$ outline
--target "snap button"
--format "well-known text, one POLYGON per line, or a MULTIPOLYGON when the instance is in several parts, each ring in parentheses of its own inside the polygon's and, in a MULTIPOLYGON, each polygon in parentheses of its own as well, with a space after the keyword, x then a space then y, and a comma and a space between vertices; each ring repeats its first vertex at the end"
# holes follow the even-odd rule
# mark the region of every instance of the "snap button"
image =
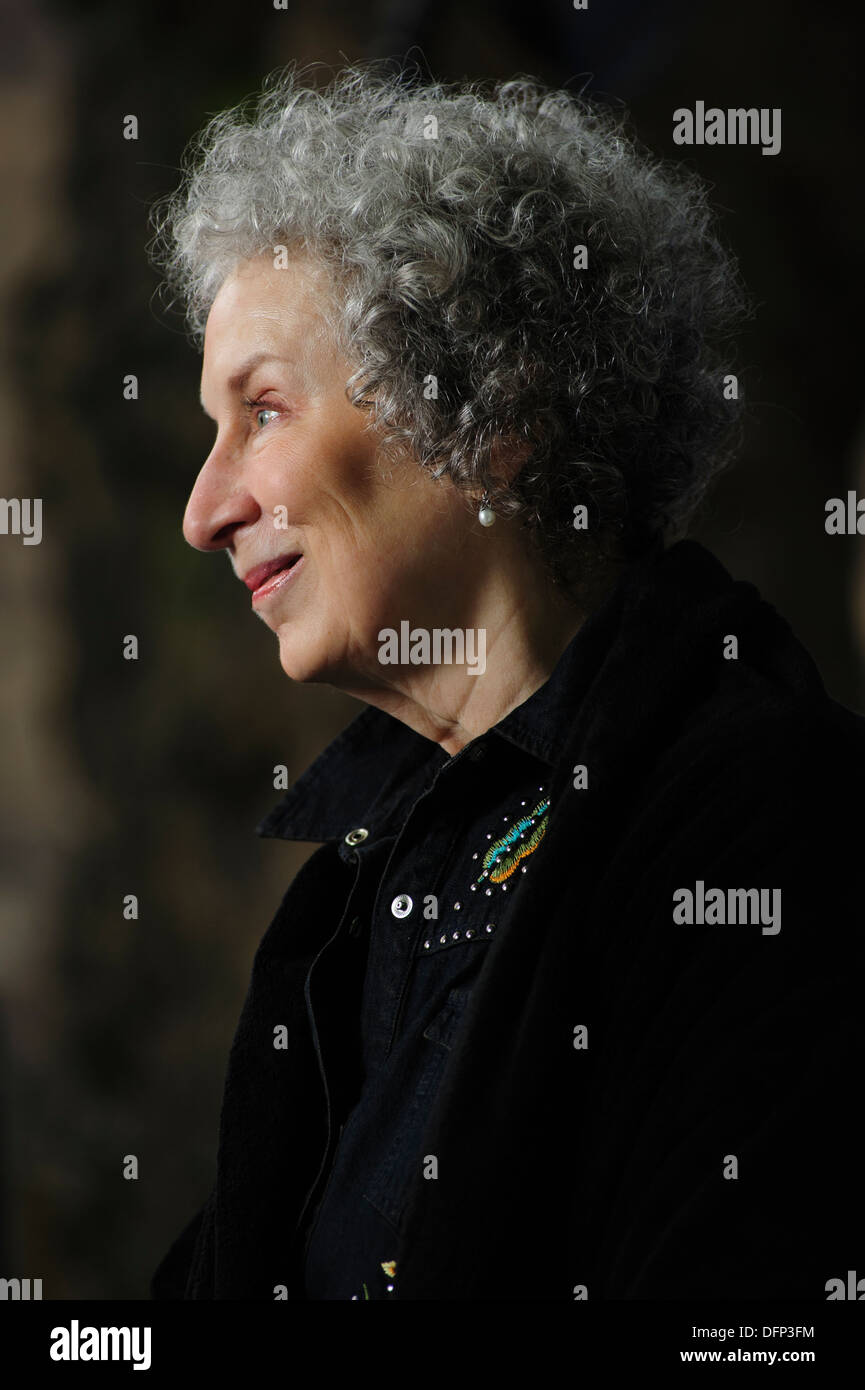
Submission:
POLYGON ((393 916, 397 918, 404 918, 411 912, 413 905, 411 897, 406 894, 401 894, 393 899, 391 906, 391 911, 393 916))
POLYGON ((348 832, 344 838, 346 843, 352 847, 363 842, 368 838, 369 832, 366 828, 355 828, 348 832))

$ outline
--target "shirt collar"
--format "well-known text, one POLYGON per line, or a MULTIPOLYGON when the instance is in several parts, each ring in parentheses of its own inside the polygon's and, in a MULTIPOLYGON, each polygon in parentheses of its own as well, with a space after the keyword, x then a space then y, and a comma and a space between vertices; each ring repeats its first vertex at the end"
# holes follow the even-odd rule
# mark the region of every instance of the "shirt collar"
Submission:
POLYGON ((396 718, 368 705, 317 757, 255 829, 259 836, 318 842, 343 839, 350 830, 361 827, 380 836, 395 821, 410 789, 419 793, 442 767, 458 758, 475 756, 482 745, 503 739, 553 768, 559 759, 589 677, 585 658, 587 644, 583 635, 593 622, 593 614, 569 643, 547 681, 492 728, 451 757, 436 743, 417 733, 396 718))

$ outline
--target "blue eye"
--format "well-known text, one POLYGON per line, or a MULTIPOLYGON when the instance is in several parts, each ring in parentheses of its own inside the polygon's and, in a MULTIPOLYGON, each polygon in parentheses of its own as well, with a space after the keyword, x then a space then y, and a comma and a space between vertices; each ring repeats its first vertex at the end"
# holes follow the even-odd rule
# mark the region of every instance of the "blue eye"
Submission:
POLYGON ((259 429, 264 427, 260 425, 259 417, 263 415, 278 415, 279 413, 275 408, 262 405, 258 402, 244 397, 243 401, 244 405, 247 409, 255 412, 255 419, 259 429))

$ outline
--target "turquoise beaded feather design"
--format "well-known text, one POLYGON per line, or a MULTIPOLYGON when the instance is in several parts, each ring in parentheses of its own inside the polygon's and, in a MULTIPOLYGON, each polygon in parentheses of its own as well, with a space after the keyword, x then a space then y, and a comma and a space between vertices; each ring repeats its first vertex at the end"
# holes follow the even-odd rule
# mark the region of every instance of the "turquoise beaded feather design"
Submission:
POLYGON ((495 884, 504 883, 517 869, 523 860, 534 852, 544 835, 547 827, 550 802, 548 796, 538 803, 532 811, 515 822, 506 833, 492 844, 484 856, 483 863, 484 872, 475 880, 475 888, 485 879, 495 884))

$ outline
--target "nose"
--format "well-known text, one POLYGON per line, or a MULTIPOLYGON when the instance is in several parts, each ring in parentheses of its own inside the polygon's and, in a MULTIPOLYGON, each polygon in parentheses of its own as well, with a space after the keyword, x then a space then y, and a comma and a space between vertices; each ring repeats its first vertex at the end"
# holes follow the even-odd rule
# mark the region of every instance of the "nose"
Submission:
POLYGON ((201 551, 217 551, 230 546, 234 533, 241 527, 253 524, 260 518, 261 510, 254 498, 217 458, 215 446, 199 473, 187 503, 182 526, 183 535, 188 544, 201 551))

